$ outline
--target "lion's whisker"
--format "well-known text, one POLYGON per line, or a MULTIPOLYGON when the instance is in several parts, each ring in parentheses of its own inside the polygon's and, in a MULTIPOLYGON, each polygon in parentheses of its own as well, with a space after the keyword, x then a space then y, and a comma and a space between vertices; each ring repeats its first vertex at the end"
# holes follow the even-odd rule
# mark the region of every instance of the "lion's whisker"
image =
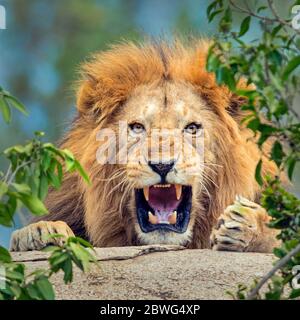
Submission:
POLYGON ((103 179, 101 178, 97 178, 97 180, 102 181, 110 181, 115 179, 121 176, 126 173, 126 172, 125 168, 121 168, 117 170, 116 171, 111 177, 103 179))
POLYGON ((208 165, 218 167, 224 168, 222 167, 224 166, 216 163, 209 162, 205 162, 203 163, 207 166, 208 165))
POLYGON ((200 180, 200 184, 202 188, 203 187, 209 198, 209 201, 211 201, 211 196, 206 186, 205 187, 205 183, 204 185, 200 180))
POLYGON ((213 184, 214 184, 215 187, 218 188, 220 187, 216 184, 216 182, 211 179, 208 175, 204 174, 203 175, 203 179, 207 181, 207 180, 213 184))

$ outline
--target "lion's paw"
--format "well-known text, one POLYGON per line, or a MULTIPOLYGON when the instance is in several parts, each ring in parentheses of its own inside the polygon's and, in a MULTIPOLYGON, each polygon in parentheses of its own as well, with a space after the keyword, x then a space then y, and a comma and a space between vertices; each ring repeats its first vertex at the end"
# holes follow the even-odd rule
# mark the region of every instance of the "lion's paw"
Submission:
POLYGON ((264 208, 257 204, 242 197, 238 196, 234 204, 227 207, 224 213, 220 216, 216 226, 213 230, 211 236, 211 244, 213 250, 228 251, 261 251, 259 248, 261 240, 264 238, 264 232, 267 228, 266 225, 269 218, 264 208))
POLYGON ((11 237, 10 248, 11 251, 21 251, 40 250, 49 245, 57 245, 61 246, 64 242, 67 237, 74 236, 74 233, 66 223, 62 221, 39 221, 41 222, 34 223, 13 232, 11 237), (63 237, 50 237, 54 234, 59 234, 63 237))

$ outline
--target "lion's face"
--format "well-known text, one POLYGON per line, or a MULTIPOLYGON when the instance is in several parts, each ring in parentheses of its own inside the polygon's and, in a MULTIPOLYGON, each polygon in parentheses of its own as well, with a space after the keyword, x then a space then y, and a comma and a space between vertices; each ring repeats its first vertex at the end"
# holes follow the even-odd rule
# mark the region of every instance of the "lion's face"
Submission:
POLYGON ((132 212, 135 229, 140 242, 148 244, 153 243, 185 244, 191 236, 195 217, 193 207, 199 197, 205 177, 204 163, 214 162, 214 155, 209 137, 214 130, 214 121, 215 115, 190 85, 178 82, 161 82, 157 84, 146 85, 136 88, 113 122, 125 121, 127 128, 128 158, 125 165, 126 175, 129 184, 134 191, 131 194, 132 198, 132 212))

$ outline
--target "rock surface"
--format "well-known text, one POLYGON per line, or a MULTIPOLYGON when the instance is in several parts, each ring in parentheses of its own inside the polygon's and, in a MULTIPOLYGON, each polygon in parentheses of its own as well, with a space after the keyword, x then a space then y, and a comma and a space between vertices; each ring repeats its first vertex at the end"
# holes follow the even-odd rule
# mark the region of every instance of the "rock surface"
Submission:
MULTIPOLYGON (((93 267, 89 274, 84 274, 79 270, 75 271, 74 281, 69 285, 64 285, 60 274, 53 277, 57 299, 183 299, 227 299, 231 298, 225 291, 235 292, 238 284, 243 283, 250 284, 254 278, 260 278, 271 268, 274 257, 272 254, 248 253, 220 252, 209 250, 190 250, 177 246, 167 246, 156 245, 152 246, 109 248, 96 248, 97 255, 101 268, 93 267)), ((25 252, 13 253, 14 260, 24 262, 30 270, 47 266, 46 253, 34 252, 25 252)))

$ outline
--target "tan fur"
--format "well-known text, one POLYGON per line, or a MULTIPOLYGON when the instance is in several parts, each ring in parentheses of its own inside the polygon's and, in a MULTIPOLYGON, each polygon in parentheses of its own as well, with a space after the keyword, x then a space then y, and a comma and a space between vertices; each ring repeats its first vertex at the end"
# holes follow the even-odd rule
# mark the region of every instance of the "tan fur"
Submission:
MULTIPOLYGON (((47 201, 50 213, 46 220, 64 220, 76 234, 87 237, 95 246, 116 246, 135 245, 141 243, 164 242, 163 238, 155 237, 144 240, 137 224, 132 186, 141 187, 143 183, 156 180, 148 168, 119 165, 99 165, 95 158, 99 144, 96 140, 97 132, 102 128, 111 128, 117 132, 117 121, 124 118, 128 120, 141 119, 150 126, 176 128, 184 124, 183 122, 195 118, 200 119, 208 133, 206 137, 205 161, 208 165, 204 170, 209 179, 204 179, 205 189, 200 187, 198 179, 191 179, 190 183, 193 187, 193 204, 191 220, 186 238, 167 238, 166 243, 176 243, 184 244, 191 248, 209 248, 212 228, 227 207, 233 203, 237 194, 253 201, 258 200, 260 189, 254 178, 255 167, 261 156, 250 131, 239 124, 243 114, 239 108, 244 99, 236 96, 226 87, 217 85, 213 74, 208 74, 205 68, 207 50, 210 44, 206 41, 195 41, 187 45, 177 41, 171 45, 164 43, 147 43, 140 45, 125 43, 113 47, 108 51, 97 54, 87 63, 83 65, 77 100, 78 115, 61 146, 72 151, 87 171, 92 181, 91 186, 86 185, 77 174, 67 174, 61 191, 51 191, 47 201), (117 170, 126 172, 126 179, 117 176, 117 170)), ((263 158, 263 173, 275 174, 275 165, 266 159, 266 149, 263 158)))

